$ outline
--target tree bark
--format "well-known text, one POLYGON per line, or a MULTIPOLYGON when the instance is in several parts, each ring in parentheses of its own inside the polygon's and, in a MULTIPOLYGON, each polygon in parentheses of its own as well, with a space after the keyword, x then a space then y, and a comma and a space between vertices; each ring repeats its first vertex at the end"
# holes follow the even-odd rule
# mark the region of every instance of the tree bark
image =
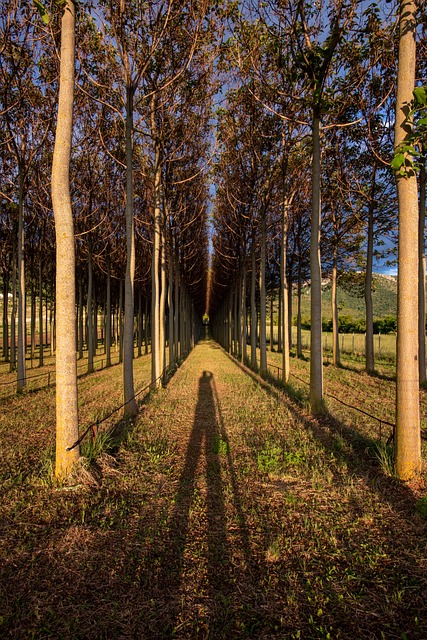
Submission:
POLYGON ((367 256, 364 293, 365 297, 366 321, 365 356, 365 366, 367 373, 372 374, 375 370, 374 338, 373 327, 373 312, 372 289, 373 259, 374 237, 374 220, 376 172, 376 165, 374 162, 371 181, 371 195, 369 204, 368 215, 367 244, 367 256))
MULTIPOLYGON (((426 331, 426 268, 425 245, 425 228, 426 206, 426 170, 425 161, 424 159, 420 170, 419 185, 419 380, 420 384, 425 385, 427 381, 426 370, 426 341, 425 337, 426 331)), ((423 153, 426 154, 427 146, 424 145, 423 153)))
POLYGON ((55 222, 56 244, 56 325, 57 329, 56 342, 56 456, 55 475, 60 478, 66 477, 79 457, 79 446, 69 449, 78 438, 77 366, 76 359, 75 292, 75 255, 74 232, 69 183, 69 169, 72 133, 72 116, 74 95, 75 9, 73 0, 65 0, 61 26, 60 82, 58 111, 52 169, 52 199, 55 222))
POLYGON ((286 274, 286 261, 287 245, 288 223, 288 200, 285 198, 281 223, 282 238, 281 239, 280 271, 281 293, 279 297, 282 301, 282 329, 281 333, 283 342, 282 347, 282 383, 285 384, 289 381, 290 365, 290 346, 289 337, 288 314, 288 284, 286 274))
POLYGON ((251 302, 250 325, 251 351, 251 367, 255 372, 258 369, 256 349, 257 345, 257 323, 256 300, 256 259, 254 241, 253 239, 251 250, 251 302))
POLYGON ((341 365, 340 355, 339 334, 339 321, 338 312, 337 289, 337 263, 338 259, 337 254, 337 247, 335 244, 334 249, 332 272, 332 289, 331 293, 332 313, 333 335, 333 363, 336 367, 341 365))
POLYGON ((266 284, 265 280, 266 276, 266 220, 265 213, 263 211, 261 223, 261 258, 259 282, 260 294, 260 327, 259 331, 260 337, 260 369, 259 371, 261 376, 266 376, 267 372, 266 334, 266 284))
MULTIPOLYGON (((152 295, 151 328, 152 362, 152 383, 153 389, 161 385, 160 376, 161 372, 160 367, 160 285, 159 268, 161 245, 161 227, 162 223, 161 206, 161 171, 160 150, 157 141, 155 141, 155 157, 154 180, 154 199, 155 203, 154 208, 153 231, 152 266, 152 295)), ((153 105, 152 122, 152 127, 153 133, 155 128, 154 117, 154 107, 153 105)))
POLYGON ((320 237, 321 203, 321 188, 320 181, 321 177, 320 156, 320 117, 314 113, 313 124, 312 195, 312 210, 310 252, 311 286, 311 331, 310 354, 310 399, 311 411, 315 414, 321 412, 323 408, 323 373, 322 350, 322 303, 321 280, 320 237))
MULTIPOLYGON (((403 480, 408 480, 421 470, 421 450, 419 400, 418 337, 418 287, 412 286, 418 277, 418 193, 416 175, 406 177, 398 176, 397 180, 399 219, 398 252, 397 367, 395 467, 398 477, 403 480)), ((395 132, 395 147, 406 140, 411 130, 406 121, 415 81, 416 51, 416 4, 411 0, 401 0, 399 23, 400 28, 395 132)))
POLYGON ((18 295, 17 299, 18 305, 18 338, 17 361, 17 393, 22 392, 26 385, 26 372, 25 365, 26 343, 25 281, 24 244, 24 181, 23 168, 20 166, 19 176, 18 234, 17 253, 17 281, 18 295))
POLYGON ((133 206, 133 88, 129 81, 126 90, 126 255, 125 294, 125 311, 123 345, 123 376, 124 398, 124 414, 128 417, 136 415, 137 411, 137 405, 135 397, 133 368, 134 348, 134 285, 135 263, 135 240, 133 206))

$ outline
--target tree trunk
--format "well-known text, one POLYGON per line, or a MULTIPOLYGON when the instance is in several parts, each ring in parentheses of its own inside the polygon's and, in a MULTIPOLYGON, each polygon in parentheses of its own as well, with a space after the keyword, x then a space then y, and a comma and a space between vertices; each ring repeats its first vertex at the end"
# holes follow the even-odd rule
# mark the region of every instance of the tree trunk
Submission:
MULTIPOLYGON (((397 181, 399 216, 398 255, 397 363, 395 464, 398 477, 403 480, 408 480, 421 470, 421 450, 419 400, 418 337, 418 287, 413 286, 418 277, 418 193, 416 175, 406 177, 398 176, 397 181)), ((401 0, 399 24, 400 30, 395 135, 395 147, 406 140, 410 132, 410 126, 404 122, 408 112, 415 80, 416 48, 415 44, 416 26, 416 4, 411 0, 401 0)))
POLYGON ((281 332, 283 337, 282 354, 282 383, 285 384, 289 381, 290 365, 290 348, 289 337, 288 314, 288 284, 286 276, 286 261, 287 245, 288 223, 288 202, 285 198, 281 223, 281 229, 282 233, 281 244, 280 267, 280 281, 281 283, 279 300, 282 299, 282 328, 281 332))
POLYGON ((26 340, 25 281, 24 244, 24 182, 23 169, 20 167, 19 176, 18 235, 17 254, 17 271, 18 301, 18 338, 17 361, 17 393, 22 392, 26 385, 25 355, 26 353, 26 340))
POLYGON ((299 262, 298 271, 297 294, 297 357, 301 359, 303 355, 302 342, 302 325, 301 327, 302 319, 302 312, 301 308, 302 294, 302 277, 301 262, 299 262))
POLYGON ((270 351, 273 352, 274 350, 274 295, 273 288, 270 293, 270 351))
POLYGON ((88 277, 87 300, 87 333, 88 355, 88 373, 94 373, 94 350, 93 327, 93 279, 92 256, 92 252, 89 244, 88 261, 88 277))
POLYGON ((339 339, 339 321, 338 312, 337 289, 337 247, 335 244, 334 249, 332 272, 332 289, 331 293, 332 313, 333 335, 333 363, 336 367, 341 365, 339 339))
POLYGON ((69 449, 78 438, 78 415, 75 312, 75 254, 73 221, 69 185, 69 168, 72 133, 72 116, 74 93, 74 30, 75 26, 74 3, 70 0, 65 1, 61 26, 61 45, 59 101, 52 169, 52 199, 55 222, 56 242, 56 324, 57 328, 56 345, 56 465, 55 470, 56 476, 61 478, 68 475, 73 465, 79 457, 79 446, 69 449))
POLYGON ((39 327, 39 367, 42 367, 44 364, 44 344, 43 321, 43 277, 42 260, 40 255, 39 266, 39 289, 38 293, 39 301, 39 319, 38 323, 39 327))
POLYGON ((246 265, 244 262, 242 269, 242 279, 241 296, 241 300, 242 322, 241 321, 242 337, 241 341, 242 343, 242 355, 241 360, 245 365, 247 361, 247 317, 246 294, 247 275, 246 272, 246 265))
POLYGON ((159 347, 160 369, 159 375, 163 375, 163 379, 165 377, 166 365, 166 303, 167 295, 166 272, 166 254, 165 231, 165 222, 164 219, 161 229, 161 284, 160 303, 159 314, 159 347))
POLYGON ((109 367, 111 366, 111 328, 112 324, 111 317, 111 260, 109 254, 107 257, 107 278, 106 301, 106 307, 105 330, 105 340, 106 366, 109 367))
POLYGON ((134 349, 134 285, 135 263, 135 236, 134 232, 133 195, 133 88, 128 80, 126 91, 126 258, 125 291, 125 311, 123 345, 123 375, 124 397, 124 416, 134 416, 137 412, 137 405, 135 397, 133 367, 134 349))
POLYGON ((263 211, 261 223, 261 258, 259 282, 260 294, 260 327, 259 331, 260 337, 260 369, 259 371, 261 376, 266 376, 267 372, 266 334, 266 264, 266 218, 265 213, 263 211))
POLYGON ((251 250, 251 300, 250 323, 251 353, 251 367, 254 371, 258 371, 257 354, 256 350, 257 346, 257 323, 256 300, 256 264, 255 245, 253 239, 251 250))
POLYGON ((14 371, 16 367, 16 323, 17 301, 17 292, 16 269, 16 243, 15 234, 13 234, 12 266, 12 298, 11 321, 11 334, 10 357, 10 371, 14 371))
POLYGON ((4 270, 3 273, 3 323, 2 346, 2 353, 4 361, 7 362, 9 361, 9 320, 8 316, 9 296, 9 273, 4 270))
MULTIPOLYGON (((152 264, 152 295, 151 328, 152 362, 152 388, 160 387, 160 377, 161 373, 160 366, 160 285, 159 268, 161 245, 161 227, 162 223, 161 206, 161 173, 160 150, 157 141, 155 143, 155 163, 154 186, 154 199, 155 203, 154 208, 153 233, 152 264)), ((152 123, 153 131, 155 126, 154 121, 154 108, 153 106, 152 123)))
POLYGON ((320 241, 321 201, 321 186, 320 181, 321 177, 320 156, 320 118, 316 113, 313 118, 313 149, 312 172, 312 209, 310 253, 311 287, 311 332, 310 355, 310 399, 311 411, 315 414, 321 412, 323 408, 323 374, 322 351, 322 305, 321 276, 320 241))
POLYGON ((374 163, 371 182, 371 194, 368 213, 367 246, 367 256, 364 293, 365 297, 366 319, 365 359, 365 367, 368 374, 374 373, 375 369, 374 339, 373 326, 373 312, 372 289, 373 258, 374 240, 374 219, 375 197, 376 171, 376 164, 374 163))
MULTIPOLYGON (((426 340, 425 338, 426 330, 425 326, 426 322, 426 268, 425 245, 425 227, 426 205, 426 170, 425 161, 424 159, 420 170, 419 185, 420 183, 419 192, 419 383, 425 386, 427 380, 426 371, 426 340)), ((427 145, 424 145, 423 154, 427 149, 427 145)))

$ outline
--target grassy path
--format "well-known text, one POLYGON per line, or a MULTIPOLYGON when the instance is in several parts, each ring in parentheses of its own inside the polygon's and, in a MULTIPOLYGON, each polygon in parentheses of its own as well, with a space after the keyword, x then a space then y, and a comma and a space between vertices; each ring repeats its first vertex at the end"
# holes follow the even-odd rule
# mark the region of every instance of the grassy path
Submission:
POLYGON ((427 635, 427 524, 416 511, 416 499, 426 491, 426 485, 404 486, 384 475, 366 441, 353 435, 348 426, 330 418, 316 422, 272 388, 265 388, 208 339, 197 346, 167 386, 151 397, 121 444, 100 456, 90 468, 81 467, 74 488, 60 489, 33 475, 8 487, 0 507, 0 632, 1 638, 136 638, 221 639, 348 638, 425 639, 427 635))

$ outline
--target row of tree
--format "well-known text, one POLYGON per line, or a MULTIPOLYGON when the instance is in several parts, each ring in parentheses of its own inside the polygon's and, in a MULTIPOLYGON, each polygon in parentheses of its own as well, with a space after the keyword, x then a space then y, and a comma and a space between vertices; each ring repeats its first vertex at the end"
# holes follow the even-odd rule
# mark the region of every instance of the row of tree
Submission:
MULTIPOLYGON (((1 261, 5 302, 3 356, 17 362, 17 391, 25 389, 26 314, 26 284, 39 301, 40 314, 47 298, 54 304, 56 329, 57 424, 56 475, 65 476, 79 455, 78 447, 70 448, 78 438, 76 344, 83 345, 82 307, 86 306, 87 335, 92 337, 99 307, 104 311, 107 356, 111 346, 112 309, 123 310, 123 381, 125 414, 132 417, 137 411, 133 375, 134 341, 143 315, 150 332, 153 388, 161 384, 168 360, 171 367, 193 346, 206 300, 208 252, 208 205, 209 187, 206 169, 211 151, 211 103, 216 86, 212 79, 220 14, 207 2, 189 3, 183 8, 175 2, 99 2, 80 4, 72 2, 35 3, 15 0, 1 16, 2 126, 0 152, 2 167, 2 246, 1 261), (12 293, 11 328, 8 324, 8 292, 12 293), (51 199, 49 186, 52 165, 51 199)), ((89 338, 89 368, 93 362, 95 340, 89 338)), ((39 318, 39 333, 44 322, 39 318)))
MULTIPOLYGON (((425 14, 411 2, 401 2, 399 7, 355 2, 310 3, 299 1, 247 5, 227 49, 225 63, 234 73, 235 81, 227 96, 227 106, 219 113, 221 153, 217 167, 216 230, 212 263, 210 309, 216 338, 263 375, 267 372, 266 341, 267 289, 279 289, 279 345, 283 352, 283 382, 288 381, 292 285, 296 281, 300 293, 303 280, 311 278, 311 312, 310 399, 313 413, 323 411, 321 261, 332 282, 333 362, 339 364, 337 281, 340 273, 363 268, 366 311, 366 370, 374 373, 372 282, 373 261, 383 236, 399 235, 399 294, 396 459, 399 476, 410 477, 420 466, 419 381, 426 380, 424 276, 425 152, 422 136, 414 136, 413 125, 425 132, 422 115, 423 89, 413 95, 415 76, 425 82, 425 14), (415 175, 414 154, 421 166, 419 195, 415 175), (405 207, 412 219, 411 228, 405 241, 405 207), (420 38, 418 56, 414 55, 417 34, 420 38), (409 59, 405 61, 405 46, 412 47, 409 59), (398 190, 390 161, 398 176, 398 190), (407 120, 412 105, 412 122, 407 120), (261 362, 257 363, 257 343, 261 362), (247 340, 251 348, 247 359, 247 340)), ((297 353, 301 354, 301 307, 297 308, 297 353)))

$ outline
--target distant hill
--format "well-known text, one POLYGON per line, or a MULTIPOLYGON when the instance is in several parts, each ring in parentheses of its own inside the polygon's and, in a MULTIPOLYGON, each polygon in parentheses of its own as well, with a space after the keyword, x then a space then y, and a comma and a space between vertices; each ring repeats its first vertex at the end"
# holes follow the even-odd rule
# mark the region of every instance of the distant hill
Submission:
MULTIPOLYGON (((374 282, 373 298, 374 318, 382 318, 386 316, 395 316, 397 311, 397 277, 380 274, 374 274, 373 278, 374 282)), ((365 317, 365 307, 363 291, 358 291, 356 287, 344 290, 341 286, 338 286, 338 298, 339 314, 343 316, 350 316, 355 320, 360 319, 365 317)), ((324 319, 329 319, 332 317, 331 306, 331 284, 329 280, 325 280, 323 285, 322 302, 322 314, 324 319)), ((302 304, 302 315, 310 317, 310 286, 303 287, 302 304)), ((294 294, 293 301, 293 316, 296 312, 297 298, 294 294)))

